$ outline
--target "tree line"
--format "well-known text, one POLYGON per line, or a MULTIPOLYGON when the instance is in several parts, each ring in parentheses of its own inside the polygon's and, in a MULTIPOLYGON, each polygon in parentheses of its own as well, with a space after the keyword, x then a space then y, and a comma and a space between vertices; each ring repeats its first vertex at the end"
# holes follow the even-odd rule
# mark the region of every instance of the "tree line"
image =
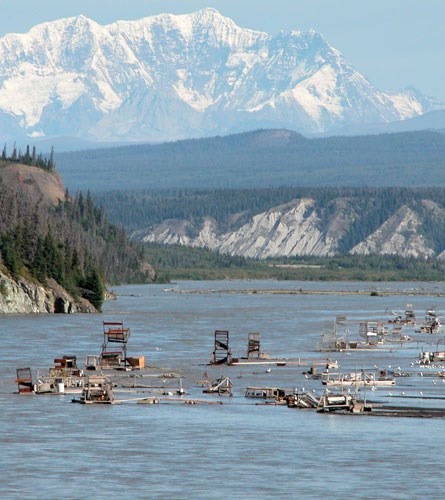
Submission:
POLYGON ((368 256, 350 255, 327 257, 317 257, 305 256, 285 258, 271 258, 264 260, 225 255, 203 248, 190 248, 178 245, 162 245, 148 242, 145 246, 146 258, 156 266, 160 280, 166 282, 171 280, 256 279, 331 281, 442 281, 445 274, 445 262, 434 259, 405 258, 395 255, 372 255, 368 256))
POLYGON ((215 218, 221 230, 236 230, 254 215, 301 198, 311 198, 315 200, 315 206, 323 225, 328 224, 337 211, 337 200, 346 200, 355 215, 354 220, 340 243, 340 252, 346 253, 357 244, 371 234, 403 205, 413 208, 422 220, 421 231, 436 251, 442 251, 445 247, 445 219, 424 205, 423 200, 429 200, 437 204, 439 208, 445 208, 445 187, 414 188, 393 187, 385 188, 319 187, 303 187, 278 187, 258 189, 200 189, 119 191, 95 194, 95 201, 105 209, 111 221, 123 226, 130 232, 151 227, 168 219, 184 219, 200 225, 204 216, 215 218))
POLYGON ((37 153, 36 146, 32 146, 32 150, 28 144, 23 153, 20 147, 17 151, 16 143, 14 143, 11 155, 8 154, 6 144, 4 145, 0 159, 0 167, 2 162, 4 164, 17 163, 37 167, 49 172, 54 172, 56 168, 54 148, 52 147, 49 157, 44 156, 42 153, 37 153))

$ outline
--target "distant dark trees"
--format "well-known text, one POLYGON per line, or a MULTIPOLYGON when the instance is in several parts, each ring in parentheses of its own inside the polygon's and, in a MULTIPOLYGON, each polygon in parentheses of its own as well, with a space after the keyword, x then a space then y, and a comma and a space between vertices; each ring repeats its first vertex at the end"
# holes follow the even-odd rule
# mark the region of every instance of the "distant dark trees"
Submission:
POLYGON ((16 145, 14 144, 12 152, 9 156, 8 154, 6 145, 5 143, 0 159, 0 167, 2 163, 17 163, 37 167, 49 172, 54 172, 56 168, 55 159, 54 148, 51 148, 51 152, 48 158, 41 153, 37 154, 35 145, 30 151, 30 146, 27 144, 24 154, 20 148, 18 151, 16 145))
POLYGON ((259 260, 234 256, 222 255, 204 248, 189 248, 178 245, 162 245, 150 243, 145 246, 147 258, 157 267, 160 278, 166 281, 184 279, 202 280, 209 279, 265 279, 335 281, 344 280, 373 281, 442 281, 445 274, 445 262, 435 259, 404 258, 396 255, 378 255, 364 256, 354 255, 327 257, 300 256, 288 258, 271 258, 264 260, 259 260))
POLYGON ((429 200, 437 204, 439 208, 445 209, 445 188, 434 187, 426 188, 405 188, 399 187, 377 188, 327 187, 278 187, 259 189, 228 189, 214 190, 194 189, 154 191, 148 190, 113 192, 95 195, 95 199, 105 210, 111 221, 126 227, 128 231, 148 228, 167 219, 184 219, 201 226, 203 217, 211 217, 215 219, 222 230, 233 230, 238 228, 254 215, 296 199, 311 198, 315 200, 315 206, 322 225, 326 226, 337 211, 336 204, 339 199, 347 200, 348 206, 354 215, 351 225, 340 243, 340 253, 347 253, 351 248, 371 234, 403 205, 411 207, 420 217, 422 225, 419 230, 437 253, 445 250, 445 221, 442 216, 424 205, 423 200, 429 200))
POLYGON ((262 188, 284 186, 403 186, 407 187, 445 185, 445 134, 432 131, 425 131, 345 137, 306 138, 291 131, 278 136, 275 131, 263 130, 221 137, 178 141, 170 143, 126 146, 58 154, 58 168, 68 185, 80 189, 90 189, 94 192, 127 189, 193 189, 262 188))

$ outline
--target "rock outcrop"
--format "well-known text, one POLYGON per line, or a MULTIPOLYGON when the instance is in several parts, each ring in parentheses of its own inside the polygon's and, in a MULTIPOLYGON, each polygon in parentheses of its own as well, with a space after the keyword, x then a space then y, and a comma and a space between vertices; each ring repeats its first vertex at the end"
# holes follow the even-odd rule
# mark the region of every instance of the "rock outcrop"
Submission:
POLYGON ((32 283, 22 278, 15 281, 4 274, 0 272, 0 314, 7 313, 74 313, 78 312, 93 313, 98 312, 89 302, 81 298, 75 299, 63 288, 53 280, 49 280, 48 287, 32 283))
POLYGON ((50 173, 34 166, 15 163, 0 167, 0 180, 5 184, 18 189, 20 193, 28 198, 31 203, 42 203, 46 206, 57 206, 59 202, 65 201, 65 190, 59 174, 55 172, 50 173))
POLYGON ((231 231, 222 232, 215 220, 209 217, 204 218, 201 225, 183 220, 167 220, 155 227, 152 231, 141 238, 144 242, 157 242, 167 244, 178 244, 197 247, 206 247, 226 254, 237 255, 262 259, 270 257, 305 255, 328 256, 339 252, 339 242, 357 216, 345 199, 335 200, 333 214, 325 220, 316 206, 315 199, 303 198, 271 209, 256 215, 240 227, 231 231))
POLYGON ((362 242, 355 246, 350 253, 362 255, 381 254, 401 255, 403 257, 422 257, 426 258, 431 257, 435 254, 434 250, 428 246, 423 235, 418 231, 421 224, 418 216, 413 210, 406 206, 402 206, 399 210, 374 232, 370 235, 362 242))
POLYGON ((445 259, 444 240, 440 235, 445 229, 445 209, 433 200, 421 199, 401 206, 377 223, 375 219, 369 220, 367 211, 362 208, 360 214, 352 198, 340 197, 332 200, 325 205, 309 197, 295 200, 249 217, 241 216, 239 221, 234 213, 231 218, 235 223, 229 223, 230 216, 223 224, 210 217, 204 217, 199 220, 166 220, 147 231, 138 231, 132 236, 143 241, 208 248, 226 254, 263 259, 273 257, 311 256, 332 256, 338 254, 371 255, 398 255, 404 257, 445 259), (364 227, 369 228, 367 233, 364 227))

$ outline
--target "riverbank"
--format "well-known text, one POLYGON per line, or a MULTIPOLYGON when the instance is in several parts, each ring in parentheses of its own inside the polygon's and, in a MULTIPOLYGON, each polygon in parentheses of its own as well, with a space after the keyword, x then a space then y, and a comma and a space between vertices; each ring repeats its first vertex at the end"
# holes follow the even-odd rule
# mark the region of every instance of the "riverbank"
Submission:
POLYGON ((406 296, 441 297, 445 297, 445 292, 422 289, 410 290, 397 289, 387 290, 348 290, 344 289, 334 290, 323 289, 315 290, 299 288, 300 289, 258 289, 256 288, 244 289, 181 289, 173 287, 164 289, 172 293, 185 294, 196 294, 200 295, 219 294, 243 294, 274 295, 359 295, 377 297, 400 296, 406 296))

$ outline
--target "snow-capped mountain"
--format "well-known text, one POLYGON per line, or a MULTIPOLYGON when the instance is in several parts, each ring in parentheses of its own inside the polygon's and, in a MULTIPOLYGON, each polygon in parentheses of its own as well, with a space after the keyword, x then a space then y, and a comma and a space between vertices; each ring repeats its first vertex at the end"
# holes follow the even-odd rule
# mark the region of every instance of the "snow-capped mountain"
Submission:
POLYGON ((162 14, 135 21, 121 21, 104 26, 82 16, 37 25, 26 34, 8 34, 0 39, 0 132, 5 138, 24 134, 34 137, 69 136, 98 141, 144 141, 206 136, 265 127, 284 127, 306 133, 333 131, 357 124, 389 122, 410 118, 437 109, 445 109, 445 104, 409 90, 395 94, 379 91, 344 59, 340 52, 330 46, 323 36, 315 31, 282 33, 275 36, 239 27, 230 19, 209 8, 187 15, 162 14))

